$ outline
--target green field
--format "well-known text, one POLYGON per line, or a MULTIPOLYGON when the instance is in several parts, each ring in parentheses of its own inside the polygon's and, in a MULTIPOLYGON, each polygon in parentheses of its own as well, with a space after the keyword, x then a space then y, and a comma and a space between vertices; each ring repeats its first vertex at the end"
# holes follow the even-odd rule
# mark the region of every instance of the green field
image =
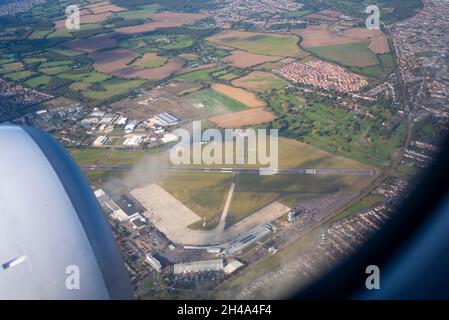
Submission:
POLYGON ((45 89, 51 79, 51 77, 44 75, 40 75, 42 76, 35 77, 26 81, 26 84, 34 88, 38 88, 45 89))
POLYGON ((72 50, 66 49, 52 49, 48 50, 48 51, 59 54, 65 56, 70 57, 74 57, 82 54, 84 53, 72 50))
POLYGON ((21 71, 7 74, 6 76, 7 78, 12 80, 15 81, 27 78, 33 75, 33 72, 29 70, 23 70, 25 71, 21 71))
POLYGON ((66 65, 62 65, 62 66, 49 67, 43 68, 39 67, 38 71, 47 75, 56 75, 60 73, 66 72, 72 69, 70 67, 66 65))
POLYGON ((258 210, 274 201, 279 197, 279 193, 275 192, 250 192, 240 191, 238 192, 234 192, 231 204, 227 218, 227 225, 232 225, 243 219, 258 210))
POLYGON ((163 65, 168 61, 168 57, 155 55, 154 53, 146 53, 145 55, 134 62, 133 65, 143 68, 152 68, 159 67, 163 65))
POLYGON ((192 37, 188 35, 178 34, 180 35, 156 35, 140 36, 123 40, 119 42, 119 46, 123 48, 133 49, 142 54, 149 52, 160 52, 173 50, 184 49, 190 47, 195 43, 192 37))
POLYGON ((85 82, 90 83, 101 83, 106 80, 110 78, 108 75, 93 71, 89 72, 83 73, 67 73, 59 74, 58 77, 61 78, 77 81, 85 82))
MULTIPOLYGON (((160 185, 193 211, 208 221, 206 229, 212 229, 218 222, 230 184, 231 179, 231 175, 218 173, 214 174, 206 173, 172 173, 160 180, 160 185)), ((202 229, 202 220, 200 223, 190 227, 196 229, 202 229)))
POLYGON ((194 71, 180 75, 180 76, 176 77, 176 79, 182 80, 187 82, 208 81, 213 80, 213 78, 212 74, 223 69, 222 67, 217 67, 213 68, 194 71))
POLYGON ((331 61, 336 62, 345 66, 363 67, 376 65, 379 63, 375 54, 372 53, 368 48, 369 42, 361 42, 359 43, 355 43, 349 44, 315 47, 308 48, 306 49, 315 55, 320 58, 331 61))
POLYGON ((81 92, 86 97, 98 100, 104 100, 112 97, 118 95, 125 93, 129 90, 137 88, 141 86, 145 82, 141 80, 128 80, 114 79, 110 79, 98 84, 99 88, 91 88, 88 83, 80 82, 76 82, 70 85, 70 89, 81 92))
POLYGON ((62 60, 58 61, 52 61, 43 63, 39 65, 39 68, 47 68, 61 66, 71 65, 73 62, 73 60, 62 60))
POLYGON ((147 18, 158 11, 161 7, 157 4, 149 4, 151 5, 147 5, 139 7, 139 9, 135 10, 129 10, 115 13, 114 17, 118 17, 123 19, 126 20, 131 20, 147 18))
POLYGON ((266 55, 289 56, 297 57, 306 55, 298 46, 299 38, 296 36, 291 35, 287 36, 286 35, 260 34, 256 34, 237 32, 235 36, 230 35, 229 37, 223 38, 217 42, 221 44, 243 50, 257 54, 266 55))
POLYGON ((85 31, 93 30, 102 28, 101 24, 97 23, 91 23, 87 24, 80 24, 80 29, 78 30, 70 30, 64 27, 63 28, 57 29, 50 33, 46 36, 47 39, 64 38, 71 38, 73 34, 79 34, 85 31))
POLYGON ((378 65, 365 67, 351 67, 350 70, 357 73, 373 78, 379 79, 380 80, 385 78, 393 72, 394 64, 393 56, 390 54, 381 54, 377 56, 379 63, 378 65))
POLYGON ((260 92, 268 90, 277 89, 283 88, 289 84, 287 81, 271 73, 258 71, 255 71, 241 78, 235 80, 231 83, 235 86, 244 88, 253 91, 260 92))
POLYGON ((202 108, 207 111, 208 115, 216 115, 225 113, 234 112, 246 109, 245 105, 235 100, 210 89, 207 89, 195 92, 186 97, 193 103, 197 105, 202 105, 202 108))
POLYGON ((36 30, 38 31, 34 31, 28 38, 30 40, 38 40, 43 39, 53 30, 36 30))
POLYGON ((29 64, 42 63, 47 61, 47 58, 26 58, 22 60, 27 64, 29 64))

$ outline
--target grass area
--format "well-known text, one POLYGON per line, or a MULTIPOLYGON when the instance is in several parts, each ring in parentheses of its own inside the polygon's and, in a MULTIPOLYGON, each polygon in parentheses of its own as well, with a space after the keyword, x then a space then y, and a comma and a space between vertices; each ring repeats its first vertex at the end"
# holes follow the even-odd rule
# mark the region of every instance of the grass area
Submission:
POLYGON ((25 71, 21 71, 7 74, 6 76, 7 78, 12 80, 15 81, 27 78, 33 75, 33 72, 29 70, 23 70, 25 71))
POLYGON ((142 54, 149 52, 157 52, 162 51, 182 49, 190 47, 194 44, 193 38, 188 35, 181 34, 177 35, 149 35, 136 37, 132 38, 128 38, 120 41, 119 46, 123 48, 133 49, 142 54))
POLYGON ((47 61, 47 58, 26 58, 22 60, 27 64, 43 63, 47 61))
POLYGON ((105 74, 93 71, 89 72, 83 73, 64 73, 57 76, 60 78, 62 78, 71 80, 84 82, 91 83, 101 83, 106 80, 110 78, 111 77, 105 74))
POLYGON ((351 67, 350 70, 356 73, 362 74, 362 75, 373 78, 377 78, 377 79, 381 78, 383 74, 383 70, 381 66, 379 65, 374 65, 376 66, 364 67, 351 67))
POLYGON ((350 70, 357 73, 373 78, 382 79, 386 78, 389 74, 393 72, 394 64, 393 55, 389 54, 383 54, 377 55, 378 60, 380 64, 374 66, 362 67, 351 67, 350 70))
POLYGON ((76 50, 62 49, 58 48, 56 49, 52 49, 48 50, 48 51, 59 54, 64 56, 71 57, 77 56, 83 54, 82 52, 74 51, 76 50))
POLYGON ((56 75, 60 73, 66 72, 72 69, 70 67, 66 65, 61 65, 63 66, 48 67, 44 68, 40 67, 38 70, 38 71, 47 75, 56 75))
POLYGON ((284 87, 288 85, 288 82, 281 78, 271 73, 267 72, 255 71, 241 78, 235 80, 231 83, 235 86, 241 87, 249 90, 259 92, 274 89, 279 89, 284 87))
POLYGON ((31 35, 27 38, 30 40, 40 40, 45 38, 52 30, 37 30, 30 34, 31 35))
POLYGON ((382 66, 387 67, 393 68, 394 66, 394 59, 392 54, 390 53, 386 53, 388 54, 382 54, 378 55, 378 57, 382 65, 382 66))
POLYGON ((293 11, 288 13, 288 17, 299 18, 309 14, 313 12, 313 10, 300 10, 296 11, 293 11))
POLYGON ((64 38, 71 38, 72 34, 91 30, 100 29, 102 28, 101 24, 97 23, 89 23, 87 24, 80 24, 80 29, 76 30, 70 30, 64 27, 59 29, 57 29, 50 33, 46 36, 47 39, 64 38))
POLYGON ((146 53, 140 58, 136 60, 132 65, 144 68, 152 68, 159 67, 163 65, 168 61, 168 57, 156 55, 158 54, 154 53, 153 53, 149 52, 151 53, 146 53))
POLYGON ((222 70, 224 68, 218 67, 214 67, 216 68, 211 68, 207 69, 194 71, 180 75, 180 76, 176 77, 176 79, 181 80, 188 82, 207 81, 213 80, 213 78, 212 74, 215 72, 222 70))
POLYGON ((270 96, 270 107, 279 117, 273 124, 281 130, 279 134, 305 142, 334 154, 339 155, 376 167, 383 167, 389 163, 402 143, 405 133, 405 125, 402 120, 383 107, 378 105, 372 106, 369 112, 376 115, 373 119, 355 115, 342 108, 337 108, 316 100, 304 101, 292 94, 279 94, 270 96))
POLYGON ((140 6, 139 9, 134 10, 130 10, 118 12, 114 14, 114 17, 119 17, 125 20, 132 20, 146 18, 150 17, 152 13, 153 14, 159 11, 160 7, 160 5, 156 4, 147 4, 149 5, 140 6))
POLYGON ((289 56, 297 57, 304 56, 306 53, 301 50, 298 45, 299 39, 297 36, 289 35, 280 35, 270 34, 254 33, 238 31, 231 31, 221 35, 219 34, 207 39, 213 42, 236 48, 257 54, 266 55, 289 56))
POLYGON ((45 89, 52 78, 46 75, 42 75, 30 79, 25 82, 25 84, 34 88, 45 89))
POLYGON ((80 82, 76 82, 70 85, 70 89, 81 92, 85 96, 93 99, 100 100, 104 100, 120 94, 122 94, 132 89, 135 89, 141 86, 145 82, 141 80, 127 80, 115 79, 111 79, 105 81, 98 85, 95 89, 90 86, 86 83, 80 82))
POLYGON ((214 174, 206 173, 171 173, 160 182, 160 185, 184 204, 200 216, 211 220, 215 215, 219 216, 223 207, 232 176, 228 174, 222 174, 218 173, 214 174))
POLYGON ((229 81, 239 77, 241 75, 231 72, 227 73, 226 73, 222 75, 218 76, 218 78, 222 80, 229 81))
POLYGON ((62 66, 71 65, 73 62, 73 60, 60 60, 58 61, 52 61, 43 63, 38 67, 43 68, 47 68, 51 67, 62 66))
POLYGON ((99 148, 70 148, 69 151, 72 156, 75 160, 80 166, 91 165, 136 165, 151 153, 150 151, 129 151, 113 149, 99 148))
POLYGON ((307 48, 308 52, 309 51, 318 57, 327 60, 339 63, 346 66, 364 67, 369 66, 377 65, 378 61, 376 55, 371 52, 368 48, 368 42, 359 42, 361 43, 356 43, 337 45, 307 48))
POLYGON ((9 63, 14 62, 14 59, 12 58, 0 58, 0 65, 3 65, 9 63))
POLYGON ((209 115, 214 115, 226 113, 230 112, 234 112, 246 109, 245 105, 235 100, 210 89, 207 89, 195 92, 187 96, 190 101, 198 106, 200 106, 206 110, 209 115))
POLYGON ((279 193, 273 192, 266 192, 262 193, 258 192, 248 192, 241 191, 237 192, 234 192, 232 200, 227 218, 227 224, 232 225, 243 219, 265 206, 271 203, 279 197, 279 193))

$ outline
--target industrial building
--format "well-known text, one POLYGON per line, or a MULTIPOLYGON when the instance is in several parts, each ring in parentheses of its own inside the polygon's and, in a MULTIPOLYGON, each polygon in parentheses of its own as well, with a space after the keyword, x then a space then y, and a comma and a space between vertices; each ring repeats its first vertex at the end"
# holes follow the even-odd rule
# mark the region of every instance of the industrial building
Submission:
POLYGON ((109 208, 112 212, 112 217, 122 222, 132 219, 140 217, 140 213, 144 211, 142 208, 137 207, 135 203, 130 199, 126 196, 117 196, 104 203, 105 206, 109 208))
POLYGON ((133 136, 125 139, 125 140, 123 143, 123 147, 131 148, 138 147, 143 141, 145 137, 140 135, 138 136, 133 136))
POLYGON ((138 121, 137 120, 133 120, 127 124, 124 129, 125 133, 129 133, 133 132, 138 124, 138 121))
POLYGON ((163 112, 165 113, 162 113, 155 115, 153 119, 157 121, 161 126, 172 126, 178 124, 180 121, 181 120, 172 114, 167 112, 163 112))
POLYGON ((150 254, 148 254, 144 257, 146 257, 146 260, 156 271, 161 272, 162 268, 162 264, 161 263, 157 258, 150 254))
POLYGON ((214 259, 212 260, 203 260, 187 262, 180 263, 174 264, 174 274, 191 273, 198 272, 215 271, 219 271, 224 269, 224 263, 223 259, 214 259))
POLYGON ((93 142, 93 146, 98 147, 103 145, 108 141, 108 137, 106 136, 100 136, 93 142))
POLYGON ((233 260, 227 264, 224 268, 223 270, 226 274, 230 274, 234 272, 238 269, 244 266, 244 264, 238 260, 233 260))

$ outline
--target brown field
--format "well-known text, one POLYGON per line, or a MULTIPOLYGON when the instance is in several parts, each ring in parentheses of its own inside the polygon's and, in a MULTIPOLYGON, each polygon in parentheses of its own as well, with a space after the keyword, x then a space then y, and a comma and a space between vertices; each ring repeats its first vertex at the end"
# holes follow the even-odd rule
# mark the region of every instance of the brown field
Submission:
POLYGON ((143 68, 154 68, 162 66, 168 61, 168 57, 163 56, 159 56, 158 53, 152 52, 147 52, 141 57, 132 63, 133 66, 135 66, 143 68))
MULTIPOLYGON (((93 14, 88 10, 84 9, 80 11, 81 23, 84 24, 95 23, 103 21, 113 14, 114 13, 108 12, 107 12, 99 14, 93 14)), ((58 29, 65 28, 65 19, 63 19, 55 22, 55 28, 58 29)))
POLYGON ((88 8, 92 8, 99 7, 107 5, 110 5, 111 4, 110 1, 106 0, 105 1, 101 1, 93 3, 85 7, 88 8))
POLYGON ((390 51, 386 35, 380 30, 371 30, 364 28, 350 28, 337 25, 332 25, 322 24, 318 26, 309 26, 305 29, 297 29, 293 30, 294 33, 301 36, 302 40, 301 44, 304 48, 313 47, 327 46, 357 43, 363 41, 370 41, 369 49, 375 54, 386 53, 390 51))
POLYGON ((100 14, 108 12, 115 12, 126 11, 127 9, 125 8, 110 4, 104 4, 106 5, 91 7, 89 9, 90 11, 95 14, 100 14))
POLYGON ((337 18, 330 17, 325 15, 321 15, 317 13, 313 13, 315 14, 310 14, 303 17, 304 19, 319 20, 327 21, 331 22, 333 21, 337 21, 337 18))
POLYGON ((241 87, 251 91, 260 92, 274 88, 281 88, 288 84, 287 82, 275 75, 269 72, 255 71, 245 76, 232 81, 232 85, 237 87, 241 87))
POLYGON ((89 53, 89 57, 94 61, 94 68, 98 71, 104 73, 113 74, 128 67, 128 64, 133 60, 139 56, 136 52, 126 49, 116 49, 114 50, 89 53))
POLYGON ((144 69, 138 68, 131 66, 124 68, 113 73, 115 75, 119 77, 128 78, 138 78, 146 80, 160 80, 164 79, 181 70, 185 62, 181 59, 177 58, 173 58, 166 63, 162 66, 148 69, 144 69))
MULTIPOLYGON (((212 64, 207 64, 201 65, 194 67, 190 67, 184 68, 177 73, 179 74, 183 74, 188 73, 194 71, 202 70, 212 68, 217 66, 217 64, 215 63, 210 63, 212 64)), ((182 57, 182 55, 178 56, 181 57, 182 57)))
POLYGON ((245 68, 250 67, 264 63, 269 62, 278 61, 284 57, 278 56, 274 56, 260 55, 251 53, 244 51, 239 50, 231 51, 231 55, 224 58, 225 61, 230 63, 233 66, 240 68, 245 68))
POLYGON ((162 66, 153 68, 143 68, 129 64, 139 56, 136 52, 126 49, 117 49, 109 51, 104 51, 91 53, 88 57, 95 61, 94 68, 98 71, 104 73, 111 74, 118 77, 125 78, 137 78, 147 80, 161 80, 166 78, 182 69, 185 60, 178 58, 171 59, 162 66))
POLYGON ((373 53, 378 54, 390 53, 390 48, 389 43, 387 37, 384 35, 378 37, 372 38, 368 47, 373 53))
POLYGON ((113 35, 101 35, 101 36, 85 39, 81 39, 68 42, 65 46, 73 50, 76 50, 88 52, 96 51, 96 50, 109 48, 117 46, 117 40, 111 37, 113 35))
POLYGON ((271 121, 275 119, 275 117, 272 113, 267 111, 262 108, 258 108, 252 109, 217 116, 209 118, 210 121, 214 123, 218 126, 224 128, 238 128, 251 125, 255 125, 265 123, 271 121))
POLYGON ((187 24, 192 24, 199 20, 206 18, 209 15, 203 14, 180 13, 170 12, 163 12, 150 15, 149 16, 153 22, 151 22, 136 26, 123 27, 115 29, 118 32, 126 34, 131 34, 154 31, 159 28, 164 28, 181 26, 187 24))
POLYGON ((302 37, 301 46, 305 48, 312 47, 328 46, 346 44, 360 42, 360 39, 354 39, 342 36, 338 36, 334 34, 328 30, 328 25, 323 24, 316 26, 309 26, 305 29, 296 29, 292 30, 292 32, 302 37))
POLYGON ((317 14, 326 16, 334 18, 338 18, 339 16, 343 15, 343 13, 339 11, 326 9, 327 10, 322 10, 316 13, 317 14))
POLYGON ((212 84, 211 88, 215 91, 225 95, 246 105, 251 108, 256 108, 265 107, 266 103, 258 98, 255 93, 251 92, 238 88, 233 87, 228 85, 218 84, 212 84))

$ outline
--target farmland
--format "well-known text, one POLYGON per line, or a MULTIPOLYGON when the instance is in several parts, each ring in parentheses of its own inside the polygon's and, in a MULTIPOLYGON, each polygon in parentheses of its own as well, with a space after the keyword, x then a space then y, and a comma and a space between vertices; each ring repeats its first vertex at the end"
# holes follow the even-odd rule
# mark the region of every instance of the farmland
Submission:
POLYGON ((251 108, 256 108, 265 107, 266 103, 258 98, 254 93, 241 89, 226 85, 220 84, 212 84, 211 88, 215 91, 227 96, 251 108))
POLYGON ((205 89, 191 94, 187 97, 197 108, 203 108, 210 115, 215 115, 225 113, 234 112, 246 109, 247 106, 238 101, 228 97, 215 91, 209 89, 205 89))
POLYGON ((282 56, 303 57, 308 54, 301 50, 297 44, 300 41, 298 37, 291 35, 280 35, 257 33, 244 32, 240 31, 227 30, 206 39, 209 41, 218 44, 225 44, 227 46, 261 55, 282 56))
POLYGON ((368 42, 363 43, 356 43, 335 45, 329 46, 314 47, 310 47, 306 50, 308 50, 318 57, 327 60, 336 62, 346 66, 363 67, 371 66, 378 64, 378 62, 375 54, 372 53, 368 48, 368 42))
POLYGON ((277 61, 283 58, 281 57, 256 54, 240 50, 236 50, 231 52, 229 56, 224 58, 225 61, 229 63, 233 66, 241 68, 245 68, 250 67, 268 62, 277 61))
POLYGON ((255 71, 245 76, 232 81, 232 85, 237 87, 241 87, 251 91, 258 92, 274 89, 279 89, 287 85, 288 82, 271 73, 258 71, 255 71))
POLYGON ((222 128, 238 128, 255 125, 262 124, 269 122, 275 119, 275 116, 271 112, 267 111, 262 108, 256 108, 254 109, 241 111, 233 113, 211 117, 209 120, 214 123, 218 126, 222 128))
POLYGON ((133 64, 139 67, 148 68, 152 68, 159 67, 166 63, 168 59, 167 57, 159 56, 157 54, 153 53, 145 53, 142 57, 135 61, 133 64))

